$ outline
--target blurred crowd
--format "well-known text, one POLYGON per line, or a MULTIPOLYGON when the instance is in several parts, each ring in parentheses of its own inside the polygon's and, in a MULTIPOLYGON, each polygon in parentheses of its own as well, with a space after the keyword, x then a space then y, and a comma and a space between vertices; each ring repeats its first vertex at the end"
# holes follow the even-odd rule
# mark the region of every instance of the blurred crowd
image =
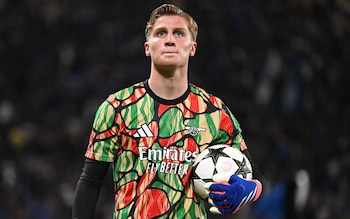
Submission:
MULTIPOLYGON (((335 218, 343 219, 350 218, 350 96, 350 2, 346 0, 269 0, 263 1, 213 0, 170 0, 191 14, 199 24, 198 48, 196 56, 190 59, 190 81, 221 97, 231 109, 241 124, 243 135, 253 156, 267 180, 265 194, 270 200, 250 206, 234 218, 240 218, 279 219, 288 218, 286 198, 294 195, 278 188, 295 183, 295 177, 300 170, 307 173, 311 184, 305 203, 294 212, 294 218, 322 219, 335 218)), ((81 172, 87 142, 95 112, 98 106, 109 94, 132 84, 146 79, 149 73, 149 60, 143 53, 144 29, 151 11, 165 1, 69 0, 0 0, 0 7, 0 219, 55 219, 70 218, 72 201, 76 182, 81 172)), ((113 207, 112 177, 107 176, 98 204, 97 218, 110 218, 113 207)))

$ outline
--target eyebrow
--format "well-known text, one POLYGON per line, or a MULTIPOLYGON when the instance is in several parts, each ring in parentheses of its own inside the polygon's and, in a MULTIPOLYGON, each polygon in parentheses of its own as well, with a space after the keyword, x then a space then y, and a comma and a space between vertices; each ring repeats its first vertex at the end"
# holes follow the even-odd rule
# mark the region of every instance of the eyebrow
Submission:
MULTIPOLYGON (((174 31, 180 31, 185 32, 188 30, 186 28, 178 27, 177 27, 172 30, 174 31)), ((154 29, 155 32, 161 30, 167 30, 167 28, 165 27, 158 27, 154 29)))

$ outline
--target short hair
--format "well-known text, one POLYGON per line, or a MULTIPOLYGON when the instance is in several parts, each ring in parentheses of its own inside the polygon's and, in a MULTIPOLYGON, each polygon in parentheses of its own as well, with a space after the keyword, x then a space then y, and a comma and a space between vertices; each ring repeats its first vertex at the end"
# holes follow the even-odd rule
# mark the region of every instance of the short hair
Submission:
POLYGON ((193 41, 196 41, 198 33, 198 26, 195 20, 187 13, 178 7, 172 4, 163 4, 153 10, 147 23, 145 30, 145 36, 147 41, 149 39, 149 35, 154 24, 159 17, 166 15, 176 15, 182 17, 187 20, 189 30, 193 41))

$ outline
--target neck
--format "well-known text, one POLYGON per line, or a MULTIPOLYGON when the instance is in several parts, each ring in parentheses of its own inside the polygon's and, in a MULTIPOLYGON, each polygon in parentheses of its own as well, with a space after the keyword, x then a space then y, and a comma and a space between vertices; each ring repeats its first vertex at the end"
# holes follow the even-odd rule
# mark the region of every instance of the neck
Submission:
POLYGON ((170 70, 161 72, 156 70, 157 69, 152 68, 151 71, 150 77, 148 82, 149 84, 150 89, 158 96, 164 99, 170 100, 178 98, 185 93, 188 88, 188 85, 187 70, 182 71, 179 69, 177 69, 173 71, 170 70))

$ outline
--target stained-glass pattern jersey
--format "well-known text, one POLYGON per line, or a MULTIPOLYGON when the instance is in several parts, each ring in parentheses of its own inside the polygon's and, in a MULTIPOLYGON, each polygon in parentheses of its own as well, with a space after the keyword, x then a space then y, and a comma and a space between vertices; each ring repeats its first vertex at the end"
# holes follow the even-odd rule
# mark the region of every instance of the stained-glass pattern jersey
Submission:
POLYGON ((238 122, 230 111, 220 99, 191 84, 185 93, 180 98, 172 100, 161 99, 152 92, 145 81, 121 90, 109 96, 99 107, 96 113, 87 149, 85 156, 90 159, 112 163, 115 188, 115 204, 114 219, 141 218, 160 218, 183 219, 206 218, 205 206, 193 191, 193 186, 190 180, 191 167, 197 154, 210 145, 222 143, 231 145, 238 148, 245 148, 238 122))

